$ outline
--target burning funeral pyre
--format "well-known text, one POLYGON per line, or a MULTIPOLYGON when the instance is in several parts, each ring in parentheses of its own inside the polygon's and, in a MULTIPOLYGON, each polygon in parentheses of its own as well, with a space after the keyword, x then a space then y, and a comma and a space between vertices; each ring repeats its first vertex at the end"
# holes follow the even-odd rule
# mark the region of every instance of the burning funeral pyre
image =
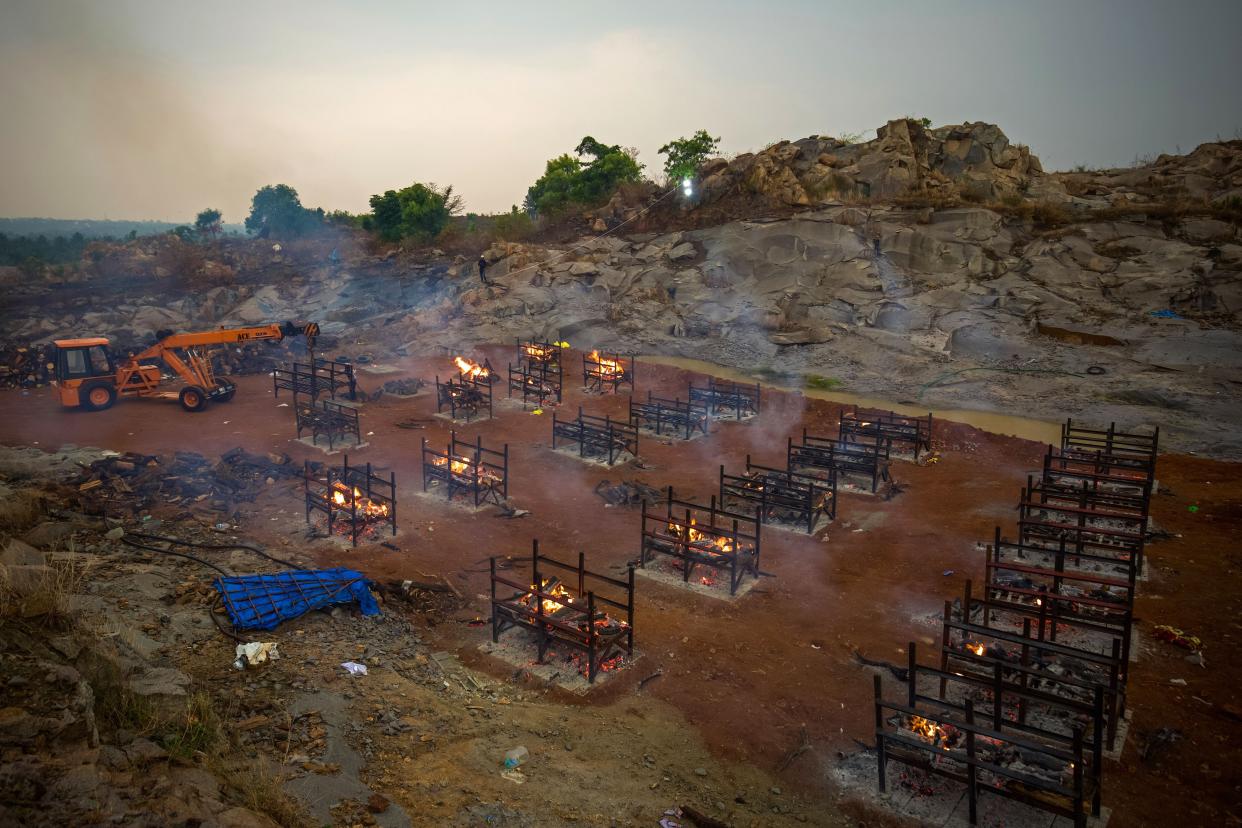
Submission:
POLYGON ((486 363, 482 364, 461 356, 455 356, 453 360, 462 377, 472 379, 485 379, 491 376, 491 372, 490 368, 486 363))
POLYGON ((532 555, 532 576, 529 582, 516 580, 498 569, 496 557, 490 560, 491 581, 492 641, 497 644, 502 633, 517 626, 535 633, 538 663, 543 664, 548 652, 559 646, 569 651, 567 660, 593 683, 598 673, 615 669, 626 658, 633 655, 634 568, 630 566, 627 581, 586 570, 584 556, 580 554, 576 565, 564 563, 540 554, 535 540, 532 555), (577 583, 574 591, 557 576, 544 577, 540 571, 548 568, 562 570, 577 583))
POLYGON ((370 462, 364 466, 350 466, 346 455, 340 469, 328 467, 326 479, 315 477, 308 462, 304 469, 306 519, 309 524, 313 511, 325 515, 327 532, 349 538, 355 547, 360 538, 376 537, 382 527, 388 526, 395 537, 397 528, 395 473, 387 479, 374 474, 370 462))
POLYGON ((499 450, 484 447, 481 435, 472 443, 461 440, 451 431, 449 444, 442 451, 434 449, 424 437, 422 444, 423 490, 428 491, 431 486, 442 486, 449 501, 464 494, 476 507, 487 501, 503 506, 508 497, 509 453, 507 443, 499 450))

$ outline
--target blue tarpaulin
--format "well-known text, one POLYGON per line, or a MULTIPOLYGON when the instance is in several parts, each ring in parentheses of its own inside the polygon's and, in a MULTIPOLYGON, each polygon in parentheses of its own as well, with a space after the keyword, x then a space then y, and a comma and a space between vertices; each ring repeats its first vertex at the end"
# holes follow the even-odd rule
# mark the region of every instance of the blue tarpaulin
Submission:
POLYGON ((356 602, 364 615, 372 616, 381 614, 378 604, 368 588, 366 578, 359 572, 342 568, 321 570, 296 570, 277 573, 216 578, 213 585, 219 593, 234 628, 238 630, 269 630, 288 620, 294 619, 312 610, 336 604, 356 602))

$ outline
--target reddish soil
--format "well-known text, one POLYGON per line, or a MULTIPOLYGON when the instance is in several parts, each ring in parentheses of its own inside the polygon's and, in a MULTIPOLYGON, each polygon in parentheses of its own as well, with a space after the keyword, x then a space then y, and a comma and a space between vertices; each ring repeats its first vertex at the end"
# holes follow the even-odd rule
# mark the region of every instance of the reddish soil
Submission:
MULTIPOLYGON (((635 629, 641 660, 584 698, 563 695, 568 704, 607 705, 633 695, 638 681, 660 669, 664 674, 643 689, 677 707, 721 755, 771 768, 797 743, 800 727, 808 728, 815 757, 796 760, 782 776, 809 796, 827 796, 824 774, 838 752, 871 740, 871 675, 851 659, 855 646, 871 657, 902 663, 907 642, 917 640, 929 655, 937 629, 916 624, 914 617, 939 612, 970 578, 981 579, 983 552, 975 547, 999 525, 1011 534, 1018 489, 1040 464, 1043 445, 937 421, 933 440, 943 459, 933 466, 894 462, 894 477, 908 488, 893 499, 842 493, 837 521, 817 537, 765 528, 762 566, 772 576, 736 602, 719 601, 640 578, 635 629)), ((747 423, 722 422, 708 438, 668 444, 644 434, 639 449, 645 468, 596 466, 550 450, 551 411, 539 416, 499 403, 505 392, 498 381, 497 419, 455 426, 460 436, 494 447, 510 444, 512 500, 532 515, 511 521, 421 495, 420 436, 443 446, 451 425, 437 419, 425 430, 400 429, 395 422, 434 414, 434 394, 364 405, 361 419, 371 445, 350 456, 397 473, 401 530, 396 553, 374 543, 352 550, 331 541, 315 541, 309 549, 323 564, 356 566, 377 580, 445 574, 471 603, 459 620, 487 613, 487 556, 528 554, 532 537, 545 553, 564 559, 585 550, 589 568, 608 571, 638 557, 638 510, 606 508, 592 490, 601 479, 639 479, 655 487, 674 485, 680 497, 705 500, 715 490, 720 463, 736 470, 748 453, 757 462, 782 467, 787 435, 834 433, 838 405, 784 393, 764 392, 762 416, 747 423)), ((1113 809, 1113 825, 1164 825, 1189 813, 1196 825, 1237 823, 1241 773, 1229 747, 1242 739, 1242 701, 1232 647, 1242 643, 1237 611, 1242 521, 1242 474, 1236 464, 1165 454, 1157 467, 1162 491, 1153 504, 1154 518, 1175 537, 1149 546, 1150 579, 1141 584, 1136 612, 1144 643, 1128 684, 1133 722, 1122 760, 1105 768, 1105 805, 1113 809), (1171 624, 1203 638, 1207 667, 1188 664, 1183 650, 1151 639, 1154 624, 1171 624), (1145 760, 1138 758, 1146 733, 1176 727, 1184 738, 1145 760)), ((324 454, 293 441, 292 409, 275 407, 268 377, 241 378, 236 400, 193 416, 172 403, 127 400, 100 414, 61 410, 50 390, 6 392, 0 442, 55 448, 64 443, 165 454, 182 449, 213 455, 237 446, 323 460, 324 454)), ((278 508, 302 521, 300 487, 278 486, 255 505, 244 532, 260 540, 287 543, 295 523, 267 520, 278 508)), ((429 634, 468 663, 502 678, 513 669, 476 651, 487 631, 461 623, 441 625, 429 634)), ((580 354, 568 351, 564 410, 626 416, 627 395, 598 397, 579 391, 580 354)), ((638 392, 685 397, 687 372, 639 363, 638 392)), ((364 389, 399 376, 448 376, 447 359, 407 359, 401 374, 361 375, 364 389)), ((503 366, 513 358, 513 348, 487 349, 493 365, 503 366)))

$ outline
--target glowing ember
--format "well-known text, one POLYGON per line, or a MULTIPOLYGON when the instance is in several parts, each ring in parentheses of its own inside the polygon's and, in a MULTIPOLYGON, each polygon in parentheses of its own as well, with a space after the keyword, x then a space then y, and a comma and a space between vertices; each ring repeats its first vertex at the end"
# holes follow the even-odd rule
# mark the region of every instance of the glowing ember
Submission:
POLYGON ((978 656, 983 656, 986 651, 986 648, 984 644, 980 642, 966 642, 965 646, 967 650, 978 656))
POLYGON ((624 375, 624 370, 619 361, 601 357, 600 353, 594 349, 589 356, 590 361, 598 363, 600 376, 605 379, 621 379, 624 375))
POLYGON ((460 356, 456 356, 453 361, 463 377, 468 377, 472 379, 479 378, 485 378, 489 376, 489 370, 478 363, 460 356))

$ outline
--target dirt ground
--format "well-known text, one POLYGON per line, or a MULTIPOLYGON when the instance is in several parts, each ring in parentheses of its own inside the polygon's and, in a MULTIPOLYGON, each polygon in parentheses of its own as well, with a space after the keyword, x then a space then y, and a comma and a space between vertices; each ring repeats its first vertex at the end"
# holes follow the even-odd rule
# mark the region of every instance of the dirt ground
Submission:
MULTIPOLYGON (((801 818, 828 825, 840 807, 826 777, 838 754, 872 741, 871 673, 854 663, 855 647, 872 658, 903 662, 907 641, 916 640, 930 653, 937 630, 914 622, 962 593, 966 579, 982 579, 982 549, 997 524, 1012 535, 1018 490, 1038 468, 1044 445, 937 421, 933 441, 941 462, 925 466, 895 461, 892 473, 906 489, 894 499, 842 493, 836 522, 816 536, 764 529, 762 569, 768 574, 750 594, 730 603, 640 578, 635 623, 639 659, 583 698, 552 689, 543 698, 624 723, 632 732, 615 759, 593 757, 598 778, 619 773, 634 790, 640 786, 631 744, 649 744, 665 751, 692 750, 700 739, 722 764, 796 792, 805 804, 801 818), (813 747, 776 774, 783 756, 798 744, 804 727, 813 747)), ((488 630, 465 622, 487 614, 487 557, 527 555, 534 537, 544 553, 566 560, 583 550, 589 568, 617 572, 639 555, 639 511, 606 507, 593 490, 599 480, 637 479, 658 488, 673 484, 679 497, 704 501, 715 491, 720 464, 736 471, 746 460, 782 467, 787 436, 834 433, 839 405, 765 390, 761 417, 745 423, 713 423, 711 436, 688 442, 641 437, 641 466, 602 467, 551 451, 551 408, 539 416, 507 403, 498 381, 496 419, 454 426, 433 418, 424 429, 400 429, 395 423, 434 414, 434 393, 364 404, 360 422, 370 444, 349 457, 397 474, 400 530, 393 551, 372 542, 351 550, 332 540, 306 542, 300 486, 276 485, 247 512, 245 535, 273 547, 299 546, 322 564, 355 566, 376 579, 447 576, 469 603, 456 620, 425 631, 424 640, 501 681, 514 667, 477 651, 488 630), (477 512, 421 494, 420 437, 444 447, 450 428, 489 447, 510 446, 510 498, 530 516, 504 520, 494 508, 477 512)), ((1152 516, 1172 537, 1149 546, 1150 578, 1140 585, 1136 613, 1143 644, 1127 688, 1133 721, 1121 760, 1105 766, 1104 797, 1114 825, 1227 824, 1242 822, 1242 772, 1231 758, 1242 737, 1241 672, 1231 657, 1242 631, 1238 619, 1242 478, 1238 465, 1189 456, 1163 455, 1152 516), (1186 651, 1152 640, 1148 629, 1170 623, 1203 639, 1206 668, 1185 661, 1186 651), (1182 738, 1140 759, 1147 733, 1174 727, 1182 738)), ((269 377, 241 378, 236 400, 190 415, 173 403, 126 400, 99 414, 62 410, 50 389, 1 393, 0 443, 55 448, 64 443, 164 454, 186 449, 212 456, 235 447, 340 462, 295 441, 292 409, 273 399, 269 377)), ((628 394, 601 397, 580 391, 580 354, 566 351, 566 414, 578 409, 625 418, 628 394)), ((639 363, 637 393, 685 397, 688 375, 679 369, 639 363)), ((402 376, 445 377, 453 370, 444 356, 398 362, 400 373, 360 374, 364 390, 402 376)), ((515 359, 512 347, 485 350, 496 367, 515 359)), ((453 761, 442 756, 434 768, 452 789, 453 761)), ((425 800, 426 790, 412 788, 406 810, 425 800)), ((407 781, 429 771, 415 763, 407 781)))

